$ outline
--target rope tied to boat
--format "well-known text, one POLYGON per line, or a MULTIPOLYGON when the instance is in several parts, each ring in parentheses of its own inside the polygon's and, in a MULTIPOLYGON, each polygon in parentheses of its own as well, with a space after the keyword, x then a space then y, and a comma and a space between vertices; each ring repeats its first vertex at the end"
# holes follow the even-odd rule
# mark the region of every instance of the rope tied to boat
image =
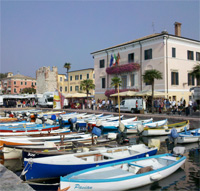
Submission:
POLYGON ((21 178, 21 176, 24 176, 28 171, 30 167, 31 169, 33 162, 32 158, 31 157, 28 162, 21 173, 19 177, 21 178), (29 167, 27 168, 27 167, 29 164, 29 167), (27 170, 25 170, 26 168, 28 169, 27 170))

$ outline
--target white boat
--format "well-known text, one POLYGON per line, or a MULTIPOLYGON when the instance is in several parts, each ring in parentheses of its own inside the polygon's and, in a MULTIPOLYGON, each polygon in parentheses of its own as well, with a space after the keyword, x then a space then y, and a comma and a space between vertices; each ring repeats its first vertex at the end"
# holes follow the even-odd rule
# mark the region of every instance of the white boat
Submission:
MULTIPOLYGON (((101 127, 101 129, 104 130, 118 130, 119 125, 119 121, 101 121, 97 122, 99 127, 100 125, 101 127)), ((125 125, 130 125, 134 123, 136 120, 137 122, 137 117, 132 117, 134 118, 123 119, 125 120, 120 120, 121 123, 125 125)))
POLYGON ((182 122, 173 124, 165 125, 161 127, 157 128, 158 127, 153 128, 145 127, 142 133, 143 136, 153 136, 168 135, 170 134, 172 129, 174 128, 176 129, 178 133, 184 131, 185 127, 187 129, 189 129, 189 121, 186 121, 182 122))
POLYGON ((129 160, 112 164, 109 164, 88 169, 76 172, 60 178, 60 191, 65 190, 69 191, 76 190, 82 190, 89 191, 93 190, 98 191, 119 191, 132 189, 146 185, 151 184, 164 178, 165 178, 173 173, 183 165, 186 161, 186 157, 181 155, 174 155, 166 153, 168 154, 154 155, 156 156, 147 157, 139 159, 129 160))
POLYGON ((153 118, 149 118, 151 119, 141 120, 135 121, 131 124, 127 124, 125 125, 126 129, 126 133, 130 133, 133 134, 138 133, 138 131, 140 127, 139 127, 140 125, 142 130, 143 130, 143 126, 148 123, 151 123, 153 120, 153 118))
POLYGON ((177 143, 182 143, 180 144, 185 143, 189 143, 200 142, 200 128, 197 129, 188 131, 186 129, 185 132, 179 133, 179 137, 177 137, 177 143))
POLYGON ((68 128, 62 128, 64 129, 49 130, 48 132, 44 131, 39 131, 31 132, 27 131, 23 132, 0 132, 0 137, 5 137, 20 136, 29 136, 40 135, 44 135, 46 134, 51 135, 55 134, 66 133, 70 132, 70 129, 68 128))
MULTIPOLYGON (((77 133, 73 133, 71 134, 62 135, 57 136, 53 136, 31 137, 24 136, 18 137, 6 137, 0 138, 0 146, 1 148, 4 144, 9 145, 44 145, 47 141, 55 144, 59 144, 63 142, 64 143, 66 142, 81 141, 79 142, 83 141, 92 140, 92 138, 91 134, 77 133)), ((93 136, 94 139, 96 139, 96 136, 93 136)))
POLYGON ((94 151, 73 154, 61 155, 57 156, 47 157, 28 159, 24 158, 24 164, 25 170, 24 168, 25 176, 26 180, 41 179, 46 179, 53 178, 61 176, 80 170, 97 166, 97 165, 101 166, 110 163, 114 163, 119 161, 123 161, 129 159, 144 157, 147 155, 152 155, 156 154, 158 148, 149 148, 143 144, 138 144, 140 145, 135 145, 129 146, 101 149, 94 151))
POLYGON ((144 124, 145 127, 154 128, 166 125, 168 121, 166 118, 165 120, 155 121, 157 122, 148 123, 144 124))

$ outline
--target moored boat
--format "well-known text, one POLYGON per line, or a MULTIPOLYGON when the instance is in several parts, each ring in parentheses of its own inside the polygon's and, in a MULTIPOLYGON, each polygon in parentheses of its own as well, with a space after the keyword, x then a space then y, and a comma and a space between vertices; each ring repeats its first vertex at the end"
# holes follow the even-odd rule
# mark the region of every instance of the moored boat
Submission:
POLYGON ((181 133, 179 133, 179 136, 177 138, 177 143, 182 143, 180 144, 185 143, 189 143, 200 142, 200 128, 196 129, 187 131, 185 128, 185 131, 181 133))
POLYGON ((60 191, 69 190, 67 191, 74 190, 81 190, 83 189, 89 191, 89 190, 102 191, 106 190, 114 191, 112 190, 118 191, 127 190, 143 186, 160 180, 172 174, 184 164, 186 160, 186 157, 181 155, 173 155, 168 153, 166 154, 162 154, 144 158, 131 160, 127 160, 122 162, 118 162, 113 164, 109 164, 79 171, 60 178, 60 191))
POLYGON ((25 169, 24 167, 25 176, 26 180, 37 180, 53 178, 61 176, 74 172, 99 165, 99 166, 120 161, 124 161, 124 160, 137 158, 144 157, 147 155, 153 155, 157 153, 157 148, 149 148, 143 144, 138 144, 140 145, 136 145, 120 147, 104 149, 96 151, 92 151, 83 153, 63 155, 59 156, 47 157, 31 159, 24 159, 24 163, 25 169))
POLYGON ((185 121, 178 123, 171 124, 162 126, 158 128, 157 127, 153 128, 145 127, 142 133, 143 136, 155 136, 166 135, 170 134, 172 129, 175 128, 178 133, 184 131, 185 127, 187 129, 189 129, 189 120, 187 121, 185 121))

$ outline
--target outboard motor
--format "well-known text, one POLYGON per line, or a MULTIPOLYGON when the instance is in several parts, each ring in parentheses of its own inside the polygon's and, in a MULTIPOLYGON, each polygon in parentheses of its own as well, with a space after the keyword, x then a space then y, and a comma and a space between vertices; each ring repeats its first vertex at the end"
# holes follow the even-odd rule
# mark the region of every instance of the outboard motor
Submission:
POLYGON ((185 147, 174 147, 173 150, 173 152, 172 152, 174 156, 176 156, 183 155, 185 151, 185 147))
POLYGON ((70 130, 73 131, 79 132, 80 131, 79 126, 77 123, 77 118, 76 117, 68 119, 70 126, 70 130))
POLYGON ((60 115, 58 118, 59 126, 59 128, 63 128, 63 119, 60 115))
POLYGON ((119 132, 117 136, 116 140, 118 144, 128 143, 129 141, 128 137, 127 139, 126 129, 123 123, 120 122, 119 125, 119 132))
POLYGON ((170 141, 174 143, 175 146, 177 143, 177 137, 179 137, 179 134, 178 134, 176 129, 174 128, 173 127, 169 136, 170 141))

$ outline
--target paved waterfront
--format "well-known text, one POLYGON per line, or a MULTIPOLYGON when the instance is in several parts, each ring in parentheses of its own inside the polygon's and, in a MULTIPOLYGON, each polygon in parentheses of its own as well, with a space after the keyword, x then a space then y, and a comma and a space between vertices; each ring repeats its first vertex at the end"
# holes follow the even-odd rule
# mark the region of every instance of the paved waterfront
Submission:
POLYGON ((25 183, 21 183, 22 181, 16 174, 9 170, 7 168, 0 164, 0 190, 3 191, 23 191, 21 190, 30 191, 34 191, 29 185, 25 183))

